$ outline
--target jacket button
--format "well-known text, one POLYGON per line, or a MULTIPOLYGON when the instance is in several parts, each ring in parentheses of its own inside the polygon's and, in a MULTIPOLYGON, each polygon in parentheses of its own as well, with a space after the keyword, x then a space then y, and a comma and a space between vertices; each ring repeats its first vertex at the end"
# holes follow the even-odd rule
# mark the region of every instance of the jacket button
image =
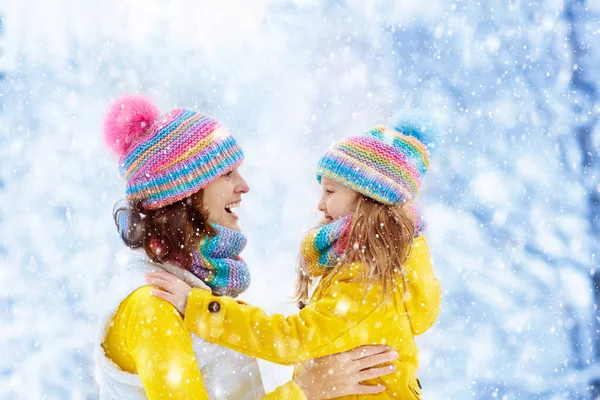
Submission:
POLYGON ((220 303, 216 301, 211 301, 208 306, 208 310, 212 313, 217 313, 220 311, 221 307, 220 303))

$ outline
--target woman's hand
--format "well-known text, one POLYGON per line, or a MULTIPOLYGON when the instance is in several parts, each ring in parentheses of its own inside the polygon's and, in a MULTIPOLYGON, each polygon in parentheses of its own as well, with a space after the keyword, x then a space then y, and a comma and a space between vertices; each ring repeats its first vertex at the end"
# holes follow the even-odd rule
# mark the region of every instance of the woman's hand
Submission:
POLYGON ((165 272, 153 272, 145 275, 146 281, 154 286, 159 287, 151 291, 152 295, 162 298, 172 304, 179 312, 183 316, 184 316, 188 298, 191 291, 192 287, 182 280, 172 274, 165 272))
POLYGON ((329 399, 347 395, 374 394, 382 392, 386 388, 381 385, 374 386, 364 385, 360 382, 389 374, 397 370, 394 365, 375 366, 393 361, 398 359, 398 353, 387 346, 379 345, 375 346, 362 346, 346 352, 309 360, 305 364, 304 372, 293 380, 302 388, 308 400, 329 399))

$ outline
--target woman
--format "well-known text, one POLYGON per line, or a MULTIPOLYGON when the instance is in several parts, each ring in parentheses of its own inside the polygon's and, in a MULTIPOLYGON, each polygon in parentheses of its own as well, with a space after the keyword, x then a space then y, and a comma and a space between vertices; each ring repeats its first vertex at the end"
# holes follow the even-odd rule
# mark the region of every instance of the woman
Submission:
POLYGON ((97 377, 102 398, 175 398, 254 399, 264 397, 274 399, 330 398, 348 394, 379 393, 383 387, 359 385, 361 381, 388 373, 387 367, 369 368, 395 359, 398 355, 382 347, 361 349, 308 362, 306 372, 265 396, 257 363, 254 358, 205 341, 189 332, 176 308, 153 295, 143 276, 148 272, 169 271, 193 287, 200 288, 208 285, 214 294, 236 296, 247 288, 250 282, 249 268, 239 256, 247 241, 239 231, 237 215, 233 211, 249 188, 237 169, 243 160, 243 154, 233 137, 216 121, 194 111, 176 109, 162 116, 152 103, 140 96, 127 96, 116 100, 107 113, 104 130, 106 143, 119 157, 120 172, 125 179, 128 204, 115 210, 115 220, 123 240, 130 248, 139 249, 139 257, 128 264, 112 282, 107 293, 105 314, 101 317, 96 352, 97 377))

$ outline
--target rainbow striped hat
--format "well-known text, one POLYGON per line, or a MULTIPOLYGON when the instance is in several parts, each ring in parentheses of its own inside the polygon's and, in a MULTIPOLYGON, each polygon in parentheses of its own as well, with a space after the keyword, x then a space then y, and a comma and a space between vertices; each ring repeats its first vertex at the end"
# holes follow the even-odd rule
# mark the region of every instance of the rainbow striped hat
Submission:
POLYGON ((219 122, 198 112, 182 109, 175 109, 161 116, 156 106, 143 96, 132 95, 119 98, 110 105, 104 121, 104 138, 108 147, 119 156, 119 171, 126 181, 126 198, 133 202, 141 201, 145 209, 157 209, 184 199, 206 186, 206 185, 243 161, 243 153, 235 140, 219 122))
POLYGON ((394 129, 390 129, 380 125, 362 134, 355 136, 351 136, 334 145, 319 161, 316 174, 320 184, 322 177, 327 177, 368 197, 387 205, 393 205, 413 200, 417 195, 420 188, 422 179, 429 167, 429 148, 433 146, 433 135, 426 125, 422 127, 413 123, 403 123, 394 129))

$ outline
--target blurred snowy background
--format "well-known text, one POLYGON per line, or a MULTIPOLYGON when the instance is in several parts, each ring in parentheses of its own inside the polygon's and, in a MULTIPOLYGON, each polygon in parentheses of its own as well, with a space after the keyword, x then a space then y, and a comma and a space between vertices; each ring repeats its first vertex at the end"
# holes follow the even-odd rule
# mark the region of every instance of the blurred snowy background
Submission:
MULTIPOLYGON (((435 327, 418 340, 421 352, 420 378, 428 399, 587 399, 600 397, 599 265, 600 211, 600 1, 570 0, 290 1, 76 0, 0 0, 0 399, 96 399, 91 356, 97 296, 116 269, 115 255, 122 247, 111 216, 113 204, 123 197, 124 185, 117 172, 117 162, 101 144, 101 121, 108 102, 122 93, 147 93, 165 111, 177 106, 194 107, 222 121, 240 139, 247 156, 243 171, 251 187, 241 209, 241 227, 250 237, 244 255, 253 270, 252 288, 242 297, 272 312, 291 312, 296 251, 302 232, 316 220, 319 189, 312 175, 319 155, 337 139, 389 121, 402 110, 417 109, 436 118, 445 133, 445 143, 437 154, 420 199, 429 224, 429 239, 444 292, 443 310, 435 327)), ((290 369, 262 363, 265 386, 270 389, 290 378, 290 369)))

